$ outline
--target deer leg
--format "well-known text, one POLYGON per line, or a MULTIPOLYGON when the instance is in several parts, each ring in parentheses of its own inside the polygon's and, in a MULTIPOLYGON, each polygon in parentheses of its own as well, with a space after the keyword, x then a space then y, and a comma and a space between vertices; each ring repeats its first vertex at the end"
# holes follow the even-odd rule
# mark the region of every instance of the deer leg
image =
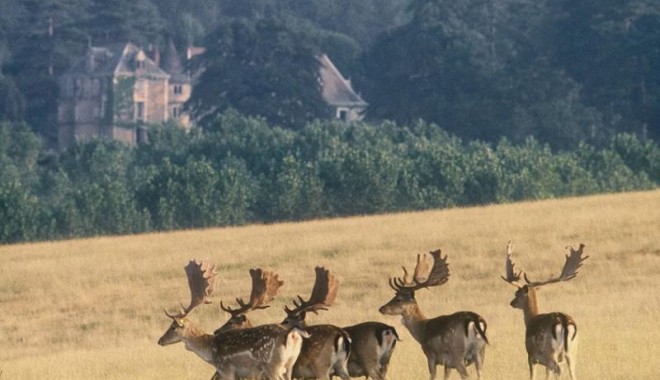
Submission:
POLYGON ((445 364, 444 369, 444 380, 448 380, 450 375, 451 369, 447 366, 445 364))
POLYGON ((374 369, 366 376, 366 379, 380 380, 384 380, 385 378, 378 370, 374 369))
POLYGON ((366 376, 365 374, 366 379, 382 380, 384 379, 383 368, 386 373, 386 367, 379 366, 378 360, 371 357, 361 363, 361 367, 369 370, 366 370, 366 376))
POLYGON ((436 361, 434 355, 427 355, 427 359, 428 367, 430 375, 430 380, 435 380, 437 375, 436 361))
POLYGON ((566 355, 565 357, 568 368, 569 375, 571 380, 577 380, 577 378, 575 374, 575 362, 574 357, 570 355, 566 355))
POLYGON ((483 364, 485 356, 485 346, 484 346, 476 353, 474 361, 478 379, 481 379, 481 371, 483 364))
MULTIPOLYGON (((466 361, 464 359, 462 354, 453 353, 452 356, 451 361, 456 364, 454 368, 460 373, 461 379, 467 379, 469 376, 466 365, 466 361)), ((446 369, 450 368, 446 362, 445 365, 445 369, 446 369)))
POLYGON ((531 356, 528 356, 528 361, 530 376, 530 380, 534 380, 535 376, 535 372, 536 370, 534 362, 531 356))

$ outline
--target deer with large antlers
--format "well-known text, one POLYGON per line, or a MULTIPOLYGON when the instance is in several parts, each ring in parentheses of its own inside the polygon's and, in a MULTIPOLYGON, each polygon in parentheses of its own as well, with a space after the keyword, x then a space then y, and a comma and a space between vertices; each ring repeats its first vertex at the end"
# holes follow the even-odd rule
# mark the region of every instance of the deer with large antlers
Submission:
POLYGON ((506 266, 505 267, 506 277, 502 276, 505 281, 517 287, 514 298, 511 302, 511 307, 523 310, 526 329, 525 339, 530 375, 530 380, 535 378, 535 364, 540 364, 546 366, 546 376, 552 371, 558 378, 561 373, 560 363, 566 361, 571 379, 576 380, 575 369, 577 359, 578 343, 577 325, 571 316, 560 312, 540 313, 537 296, 537 290, 544 285, 570 280, 576 277, 579 269, 588 256, 583 257, 584 243, 576 250, 569 246, 570 254, 566 254, 566 261, 560 275, 544 281, 530 281, 526 273, 521 270, 516 272, 512 257, 513 247, 510 241, 507 246, 506 266), (525 283, 521 285, 521 273, 525 283))
POLYGON ((481 373, 485 352, 485 347, 488 342, 486 335, 486 321, 479 315, 470 311, 462 311, 429 319, 424 316, 415 299, 415 291, 424 288, 439 286, 447 282, 449 275, 449 269, 446 256, 442 259, 440 250, 430 252, 427 256, 418 255, 417 264, 413 275, 410 279, 404 266, 404 277, 390 278, 390 286, 395 290, 395 296, 386 304, 379 309, 381 313, 391 315, 401 315, 403 324, 420 345, 427 358, 429 373, 432 380, 436 378, 437 365, 444 365, 444 378, 448 379, 452 367, 458 371, 462 379, 468 378, 467 367, 474 362, 478 378, 481 378, 481 373))
MULTIPOLYGON (((284 283, 277 274, 271 271, 258 268, 254 268, 249 271, 252 281, 252 288, 249 300, 247 303, 241 298, 236 298, 239 308, 232 308, 224 305, 221 300, 220 308, 231 315, 228 321, 222 326, 214 331, 214 336, 232 330, 250 328, 254 327, 245 314, 251 310, 264 309, 268 308, 270 303, 276 295, 279 289, 284 283)), ((290 373, 292 367, 296 360, 302 346, 302 342, 300 342, 299 347, 295 347, 288 351, 289 357, 283 359, 285 363, 285 371, 290 373)), ((210 380, 220 380, 220 373, 216 373, 210 380)))
POLYGON ((286 372, 286 361, 291 350, 300 349, 303 338, 310 336, 304 331, 296 327, 288 329, 278 325, 268 325, 229 331, 219 334, 207 334, 187 317, 199 305, 210 303, 209 297, 213 291, 215 276, 215 266, 204 259, 202 262, 192 261, 185 267, 191 294, 190 304, 177 314, 165 313, 173 322, 157 343, 163 346, 184 341, 186 349, 192 351, 205 361, 215 367, 217 379, 230 379, 250 377, 264 377, 268 379, 277 380, 288 378, 286 372))
POLYGON ((310 298, 306 301, 300 296, 294 302, 294 308, 285 307, 286 317, 282 324, 286 326, 297 326, 302 328, 310 334, 310 338, 303 341, 302 349, 293 368, 293 378, 300 379, 318 379, 329 380, 333 374, 344 380, 349 380, 347 365, 349 356, 351 352, 351 340, 347 332, 337 326, 326 324, 307 326, 305 319, 308 312, 316 313, 321 310, 326 310, 333 302, 337 295, 339 282, 336 276, 323 267, 315 267, 316 279, 310 298))

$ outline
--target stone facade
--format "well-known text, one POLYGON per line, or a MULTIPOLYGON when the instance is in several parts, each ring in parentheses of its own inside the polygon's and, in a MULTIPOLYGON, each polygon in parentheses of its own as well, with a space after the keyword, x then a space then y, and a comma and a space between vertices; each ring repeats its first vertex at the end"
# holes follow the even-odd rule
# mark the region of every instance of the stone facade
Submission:
POLYGON ((163 69, 141 49, 131 43, 102 47, 90 47, 84 57, 60 78, 60 96, 58 110, 58 144, 60 148, 71 147, 75 142, 98 138, 108 138, 136 144, 146 137, 145 129, 151 124, 175 120, 185 128, 190 128, 190 120, 182 110, 183 105, 191 94, 191 79, 182 72, 169 73, 163 69))

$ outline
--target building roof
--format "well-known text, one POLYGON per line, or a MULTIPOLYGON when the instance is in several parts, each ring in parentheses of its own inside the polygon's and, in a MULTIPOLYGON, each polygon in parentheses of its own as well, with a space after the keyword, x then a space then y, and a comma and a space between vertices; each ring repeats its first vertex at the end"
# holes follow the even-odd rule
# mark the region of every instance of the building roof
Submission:
POLYGON ((190 82, 190 78, 185 72, 180 56, 177 51, 173 41, 170 39, 167 47, 163 55, 162 54, 160 65, 162 69, 170 75, 170 83, 186 83, 190 82))
POLYGON ((368 104, 353 90, 350 79, 345 79, 326 54, 322 54, 318 59, 320 63, 320 75, 322 83, 322 95, 324 100, 330 105, 338 107, 366 107, 368 104))
POLYGON ((106 47, 98 47, 90 46, 84 58, 81 59, 64 74, 69 75, 93 75, 98 76, 123 75, 133 75, 136 71, 136 61, 140 60, 144 61, 143 74, 149 76, 163 78, 167 78, 170 76, 164 71, 139 48, 131 42, 127 43, 110 45, 106 47))

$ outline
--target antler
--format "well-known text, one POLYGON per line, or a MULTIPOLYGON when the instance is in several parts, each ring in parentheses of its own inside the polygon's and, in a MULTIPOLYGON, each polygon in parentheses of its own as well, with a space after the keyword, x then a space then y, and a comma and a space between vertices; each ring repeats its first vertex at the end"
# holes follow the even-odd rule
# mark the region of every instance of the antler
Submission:
POLYGON ((331 273, 326 269, 322 267, 315 267, 316 277, 315 283, 309 300, 304 301, 302 297, 298 295, 298 300, 293 301, 295 308, 291 309, 285 306, 285 311, 289 317, 297 316, 304 312, 312 312, 317 313, 318 310, 327 310, 327 306, 329 306, 333 303, 338 291, 339 282, 335 275, 331 273))
POLYGON ((404 273, 404 278, 398 277, 390 278, 389 284, 396 292, 413 292, 419 289, 428 287, 441 285, 448 281, 449 275, 449 270, 446 256, 442 258, 440 249, 428 253, 433 260, 430 264, 427 255, 418 254, 417 259, 417 263, 412 280, 408 278, 408 273, 405 267, 403 267, 404 273))
POLYGON ((235 309, 227 308, 221 301, 221 309, 229 313, 234 317, 245 313, 250 310, 257 309, 264 309, 269 307, 268 303, 275 297, 280 287, 284 284, 274 272, 266 270, 260 269, 262 268, 250 269, 250 274, 252 278, 252 291, 250 297, 249 302, 245 303, 242 298, 235 298, 240 307, 235 309))
POLYGON ((580 244, 578 250, 574 250, 572 246, 566 247, 570 249, 570 255, 566 254, 566 262, 559 277, 552 278, 548 280, 539 282, 533 282, 529 280, 526 274, 524 276, 526 282, 529 286, 536 287, 552 283, 571 280, 577 276, 578 270, 589 256, 582 257, 584 244, 580 244))
POLYGON ((215 271, 215 265, 205 259, 200 262, 196 260, 191 260, 185 268, 188 280, 189 290, 190 288, 191 298, 189 306, 183 307, 179 314, 175 315, 170 314, 165 310, 165 314, 171 318, 182 318, 188 315, 193 309, 201 304, 212 303, 208 298, 212 293, 214 289, 216 272, 215 271))
POLYGON ((507 245, 507 251, 505 271, 506 273, 506 278, 503 276, 501 276, 503 280, 515 286, 520 287, 517 283, 521 278, 521 274, 524 271, 515 272, 515 265, 512 260, 513 246, 510 240, 507 245))

